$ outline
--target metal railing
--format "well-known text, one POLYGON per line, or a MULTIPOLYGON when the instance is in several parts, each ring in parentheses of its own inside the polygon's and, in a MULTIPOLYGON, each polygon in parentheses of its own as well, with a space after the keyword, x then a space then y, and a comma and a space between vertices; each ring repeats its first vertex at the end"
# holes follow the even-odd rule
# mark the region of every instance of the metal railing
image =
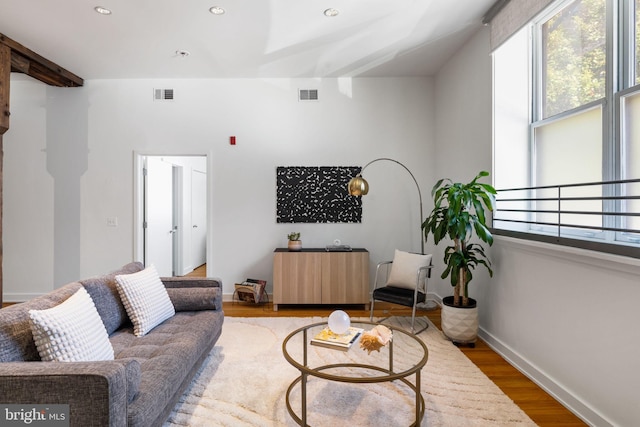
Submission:
POLYGON ((620 254, 640 258, 640 179, 623 180, 502 189, 498 191, 493 221, 493 230, 497 234, 550 242, 620 254))

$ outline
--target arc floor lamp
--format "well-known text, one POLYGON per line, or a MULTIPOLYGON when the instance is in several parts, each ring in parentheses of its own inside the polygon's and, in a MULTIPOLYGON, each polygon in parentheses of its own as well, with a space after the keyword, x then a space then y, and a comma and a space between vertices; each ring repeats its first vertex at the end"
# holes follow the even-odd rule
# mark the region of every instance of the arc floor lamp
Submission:
POLYGON ((409 173, 415 184, 419 195, 420 223, 420 230, 421 254, 424 254, 424 236, 422 231, 423 211, 423 207, 421 191, 417 181, 413 174, 405 165, 398 161, 390 158, 377 158, 366 164, 355 177, 350 180, 348 184, 348 191, 351 196, 363 196, 369 193, 369 183, 361 176, 364 170, 373 163, 381 161, 389 161, 397 164, 403 168, 409 173))

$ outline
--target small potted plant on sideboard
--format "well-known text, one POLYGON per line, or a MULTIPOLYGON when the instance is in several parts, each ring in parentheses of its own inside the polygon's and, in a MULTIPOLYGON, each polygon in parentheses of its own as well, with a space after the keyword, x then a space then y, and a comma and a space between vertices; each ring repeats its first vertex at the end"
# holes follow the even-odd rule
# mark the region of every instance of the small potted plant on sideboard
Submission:
POLYGON ((300 251, 302 248, 302 243, 300 239, 300 232, 292 232, 288 234, 288 247, 289 251, 300 251))

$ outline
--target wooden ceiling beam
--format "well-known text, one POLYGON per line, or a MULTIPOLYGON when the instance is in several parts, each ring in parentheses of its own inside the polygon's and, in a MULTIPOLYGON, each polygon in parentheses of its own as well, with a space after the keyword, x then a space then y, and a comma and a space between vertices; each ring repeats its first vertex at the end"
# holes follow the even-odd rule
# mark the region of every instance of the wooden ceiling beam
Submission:
POLYGON ((10 60, 11 60, 11 71, 26 74, 28 74, 29 70, 30 64, 29 60, 24 57, 16 52, 12 52, 10 60))
POLYGON ((83 79, 58 65, 27 48, 19 43, 0 33, 0 45, 4 45, 9 47, 11 51, 11 71, 26 74, 49 85, 60 87, 74 87, 83 86, 83 79))

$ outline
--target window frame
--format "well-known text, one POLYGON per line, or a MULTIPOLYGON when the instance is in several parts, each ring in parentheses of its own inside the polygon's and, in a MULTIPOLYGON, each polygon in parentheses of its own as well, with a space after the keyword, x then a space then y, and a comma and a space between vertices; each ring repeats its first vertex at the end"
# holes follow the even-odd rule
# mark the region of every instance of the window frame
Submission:
MULTIPOLYGON (((606 37, 605 44, 606 77, 604 97, 560 113, 544 118, 543 109, 544 82, 543 77, 544 55, 542 29, 544 24, 577 0, 558 0, 553 2, 529 23, 531 75, 530 80, 530 120, 528 132, 529 169, 528 174, 529 183, 536 183, 536 150, 535 131, 540 127, 600 106, 602 113, 602 181, 611 181, 624 179, 624 154, 623 103, 625 98, 640 93, 640 74, 636 85, 636 0, 605 0, 606 37)), ((541 230, 534 231, 535 224, 527 224, 527 231, 514 231, 506 229, 493 228, 495 233, 540 241, 544 241, 640 258, 640 243, 635 237, 625 238, 624 233, 603 231, 595 238, 591 229, 583 231, 572 229, 567 233, 562 232, 559 236, 549 236, 543 225, 541 230)), ((625 223, 624 217, 607 215, 606 212, 620 212, 622 201, 602 200, 602 223, 604 227, 622 227, 625 223)), ((614 196, 617 190, 610 190, 611 186, 603 186, 603 196, 614 196)))

